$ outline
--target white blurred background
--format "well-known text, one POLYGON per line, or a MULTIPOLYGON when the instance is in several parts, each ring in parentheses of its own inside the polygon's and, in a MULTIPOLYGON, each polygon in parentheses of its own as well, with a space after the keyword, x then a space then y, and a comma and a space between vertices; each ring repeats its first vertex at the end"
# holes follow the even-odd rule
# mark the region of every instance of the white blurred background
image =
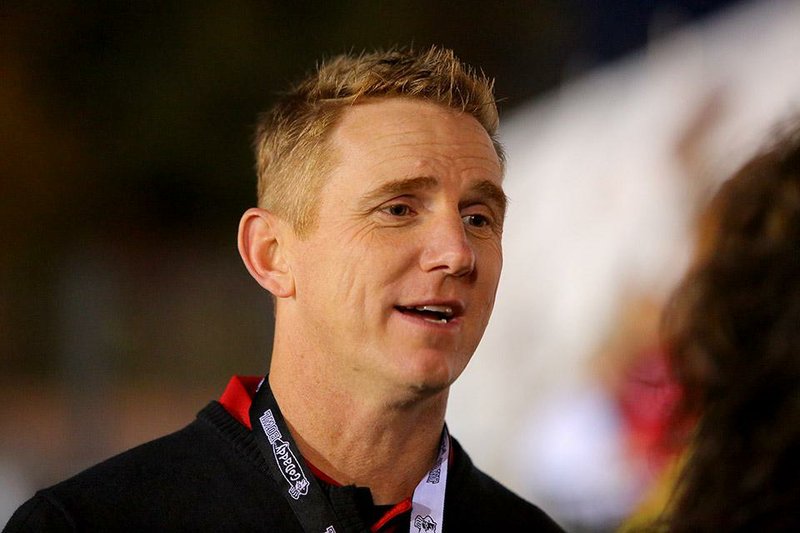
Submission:
POLYGON ((689 262, 696 215, 716 186, 763 145, 780 122, 800 112, 800 9, 798 2, 755 2, 736 6, 649 43, 645 49, 589 73, 516 110, 503 122, 502 135, 510 159, 505 187, 511 201, 504 239, 505 266, 493 317, 473 361, 451 396, 448 419, 451 429, 479 463, 524 496, 537 502, 574 530, 612 530, 647 494, 664 465, 632 443, 629 402, 656 403, 664 400, 662 382, 642 386, 642 367, 633 378, 630 372, 658 347, 658 312, 689 262), (638 378, 640 388, 632 392, 630 380, 638 378))

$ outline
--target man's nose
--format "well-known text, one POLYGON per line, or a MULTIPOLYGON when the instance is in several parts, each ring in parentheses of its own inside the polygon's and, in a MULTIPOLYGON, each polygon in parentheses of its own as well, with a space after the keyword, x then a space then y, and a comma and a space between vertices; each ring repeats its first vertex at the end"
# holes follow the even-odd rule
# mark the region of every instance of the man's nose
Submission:
POLYGON ((476 259, 473 247, 468 237, 461 216, 450 217, 445 221, 441 221, 437 224, 423 237, 424 241, 421 259, 421 266, 424 271, 440 271, 446 274, 458 277, 468 275, 474 271, 476 259))

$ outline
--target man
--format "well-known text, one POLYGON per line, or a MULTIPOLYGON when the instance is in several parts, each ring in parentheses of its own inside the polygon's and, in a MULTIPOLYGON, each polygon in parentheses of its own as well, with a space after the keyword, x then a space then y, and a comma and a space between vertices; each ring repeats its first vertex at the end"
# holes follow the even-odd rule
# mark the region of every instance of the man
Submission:
POLYGON ((502 264, 501 238, 506 202, 502 189, 503 157, 495 136, 498 120, 490 82, 469 70, 446 49, 336 57, 287 95, 260 123, 255 141, 260 206, 246 211, 239 226, 239 251, 250 274, 274 296, 276 324, 270 371, 266 379, 234 378, 219 402, 213 402, 184 430, 127 452, 39 494, 21 508, 9 524, 8 531, 42 528, 310 531, 558 531, 549 517, 475 468, 457 442, 448 436, 444 419, 449 387, 464 369, 481 338, 491 312, 502 264))

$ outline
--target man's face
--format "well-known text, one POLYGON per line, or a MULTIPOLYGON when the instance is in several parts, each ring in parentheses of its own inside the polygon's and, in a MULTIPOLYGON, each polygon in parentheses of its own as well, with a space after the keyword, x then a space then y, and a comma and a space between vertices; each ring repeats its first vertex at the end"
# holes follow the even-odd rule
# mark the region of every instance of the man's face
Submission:
POLYGON ((302 324, 304 346, 344 384, 361 387, 395 388, 417 391, 442 391, 458 377, 473 354, 490 317, 502 264, 501 236, 505 210, 501 165, 488 134, 473 117, 425 102, 399 98, 369 101, 346 109, 331 136, 333 168, 321 192, 316 226, 308 237, 294 241, 291 253, 295 283, 295 316, 302 324))

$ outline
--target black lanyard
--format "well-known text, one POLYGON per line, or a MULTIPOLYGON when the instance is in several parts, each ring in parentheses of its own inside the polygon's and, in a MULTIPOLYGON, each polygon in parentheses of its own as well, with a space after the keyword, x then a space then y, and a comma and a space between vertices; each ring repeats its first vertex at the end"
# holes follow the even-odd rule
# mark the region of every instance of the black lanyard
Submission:
POLYGON ((341 526, 331 505, 301 454, 288 429, 266 378, 260 385, 253 400, 249 413, 252 428, 270 473, 306 533, 341 533, 345 531, 341 526))

